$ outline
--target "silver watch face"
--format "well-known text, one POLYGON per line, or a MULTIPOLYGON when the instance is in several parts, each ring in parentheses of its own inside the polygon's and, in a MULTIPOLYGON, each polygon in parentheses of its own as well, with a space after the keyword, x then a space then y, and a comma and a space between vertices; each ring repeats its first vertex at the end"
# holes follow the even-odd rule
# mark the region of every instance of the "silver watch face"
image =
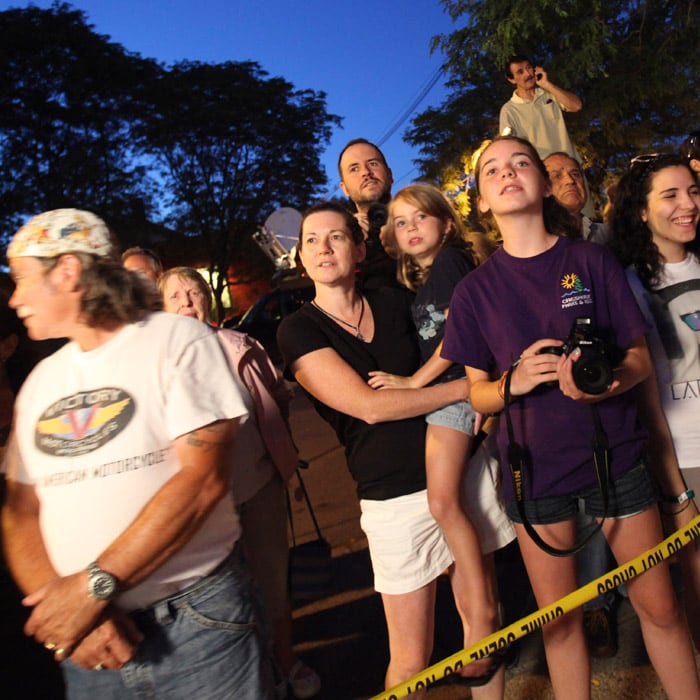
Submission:
POLYGON ((116 594, 117 586, 117 582, 115 577, 108 573, 100 570, 90 572, 90 594, 95 597, 102 600, 108 600, 116 594))

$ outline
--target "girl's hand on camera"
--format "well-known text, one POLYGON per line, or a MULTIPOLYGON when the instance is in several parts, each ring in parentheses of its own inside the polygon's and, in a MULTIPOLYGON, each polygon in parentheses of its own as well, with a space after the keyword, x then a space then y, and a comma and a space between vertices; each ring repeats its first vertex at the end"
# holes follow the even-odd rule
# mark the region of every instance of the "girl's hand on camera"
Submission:
POLYGON ((547 350, 553 348, 560 349, 563 341, 555 339, 542 339, 534 343, 523 351, 514 369, 511 377, 510 392, 513 397, 526 394, 542 384, 552 381, 556 382, 558 378, 558 370, 563 360, 561 353, 556 351, 552 352, 547 350))
POLYGON ((581 401, 587 403, 595 403, 609 397, 610 393, 620 385, 619 381, 614 380, 604 393, 594 395, 583 392, 575 383, 573 375, 573 364, 577 362, 581 355, 581 349, 577 347, 567 356, 560 358, 562 362, 558 372, 559 383, 559 387, 562 393, 569 398, 575 401, 581 401))

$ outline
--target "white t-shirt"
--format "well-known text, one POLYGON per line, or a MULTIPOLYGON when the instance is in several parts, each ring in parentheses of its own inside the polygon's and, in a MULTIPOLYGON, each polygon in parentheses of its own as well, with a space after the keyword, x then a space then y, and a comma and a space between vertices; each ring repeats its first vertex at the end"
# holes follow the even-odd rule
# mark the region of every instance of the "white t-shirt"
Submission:
MULTIPOLYGON (((34 485, 41 503, 40 522, 42 536, 52 564, 62 576, 82 570, 122 533, 156 492, 180 469, 173 445, 173 439, 218 420, 246 416, 246 408, 213 331, 201 322, 171 314, 155 313, 143 322, 125 326, 117 335, 93 351, 83 352, 73 341, 37 365, 24 384, 16 404, 16 432, 21 461, 19 473, 8 475, 17 481, 34 485)), ((189 541, 146 580, 120 595, 116 603, 125 610, 143 607, 176 592, 212 570, 231 551, 241 532, 230 491, 214 508, 205 522, 189 541)))
POLYGON ((700 262, 693 254, 688 254, 684 261, 677 263, 664 263, 659 283, 652 294, 643 289, 639 282, 631 284, 637 296, 644 295, 640 305, 654 323, 654 332, 649 335, 649 345, 657 376, 662 406, 669 425, 680 467, 685 468, 700 467, 700 262))

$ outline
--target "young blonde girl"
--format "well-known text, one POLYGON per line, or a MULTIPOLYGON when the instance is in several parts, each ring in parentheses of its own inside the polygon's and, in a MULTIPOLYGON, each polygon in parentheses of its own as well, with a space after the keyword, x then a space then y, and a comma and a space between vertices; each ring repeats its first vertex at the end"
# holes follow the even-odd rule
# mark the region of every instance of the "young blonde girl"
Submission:
MULTIPOLYGON (((388 237, 399 251, 398 278, 408 288, 417 293, 411 307, 419 338, 423 366, 410 377, 401 377, 381 371, 371 372, 370 386, 374 388, 418 388, 464 376, 464 368, 440 357, 444 325, 452 292, 457 283, 476 266, 471 244, 466 241, 462 224, 457 214, 439 190, 430 184, 415 183, 404 188, 394 197, 389 206, 388 237)), ((442 530, 454 557, 451 580, 455 600, 463 625, 465 647, 498 629, 498 620, 492 552, 512 539, 511 529, 505 515, 495 528, 486 528, 483 541, 460 502, 464 472, 471 452, 477 417, 468 401, 460 401, 427 414, 426 457, 427 489, 430 511, 442 530)), ((474 690, 474 698, 501 697, 503 680, 499 678, 485 688, 474 690)), ((493 661, 484 677, 484 664, 466 667, 463 675, 480 674, 481 678, 470 680, 474 684, 486 681, 494 667, 493 661)), ((497 516, 502 513, 495 501, 481 506, 497 516)))

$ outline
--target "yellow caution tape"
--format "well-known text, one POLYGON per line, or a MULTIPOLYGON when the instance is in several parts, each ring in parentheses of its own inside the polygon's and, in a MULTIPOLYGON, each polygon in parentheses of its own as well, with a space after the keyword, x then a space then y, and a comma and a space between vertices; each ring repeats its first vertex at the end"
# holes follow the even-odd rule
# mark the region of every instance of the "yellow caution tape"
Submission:
POLYGON ((629 581, 662 562, 696 539, 700 541, 700 514, 686 526, 676 531, 655 547, 576 590, 557 601, 517 621, 497 632, 425 669, 402 683, 375 696, 370 700, 396 700, 431 686, 469 664, 505 648, 510 644, 589 601, 601 594, 629 581))

